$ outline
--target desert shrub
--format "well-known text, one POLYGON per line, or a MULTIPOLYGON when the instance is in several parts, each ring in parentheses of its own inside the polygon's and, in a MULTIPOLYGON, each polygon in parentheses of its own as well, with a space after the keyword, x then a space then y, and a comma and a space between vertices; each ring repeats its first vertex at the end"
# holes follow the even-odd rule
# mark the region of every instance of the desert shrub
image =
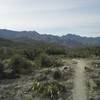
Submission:
POLYGON ((47 48, 46 52, 48 53, 46 54, 55 55, 65 55, 66 53, 65 49, 64 49, 60 47, 50 47, 48 48, 47 48))
POLYGON ((33 50, 24 50, 24 52, 23 52, 25 57, 29 59, 30 60, 34 60, 35 58, 36 57, 41 53, 36 49, 33 50))
POLYGON ((6 66, 6 65, 0 61, 0 79, 14 79, 20 77, 17 75, 14 74, 16 73, 13 73, 12 69, 4 67, 6 66))
POLYGON ((37 56, 36 62, 38 66, 43 67, 57 67, 62 66, 62 64, 61 60, 59 60, 53 56, 49 56, 49 55, 42 53, 44 54, 41 54, 38 58, 37 56))
POLYGON ((56 67, 63 66, 63 63, 61 59, 59 58, 54 58, 53 63, 53 67, 56 67))
POLYGON ((36 57, 35 61, 37 64, 37 66, 42 67, 48 67, 52 66, 52 59, 49 59, 51 58, 47 55, 43 53, 44 54, 42 54, 37 57, 36 57))
POLYGON ((59 69, 58 68, 55 72, 54 70, 53 77, 55 79, 60 79, 62 75, 59 69))
POLYGON ((95 82, 97 86, 97 88, 99 88, 100 90, 100 80, 96 80, 95 82))
POLYGON ((34 51, 24 50, 24 53, 25 57, 31 60, 35 60, 34 59, 36 55, 34 51))
POLYGON ((30 60, 33 60, 43 52, 41 48, 36 48, 34 49, 29 50, 29 49, 23 51, 23 55, 30 60))
POLYGON ((45 70, 42 72, 46 75, 53 73, 51 72, 53 71, 49 68, 45 70))
POLYGON ((0 73, 4 72, 3 71, 4 66, 1 60, 0 63, 0 73))
POLYGON ((52 66, 53 62, 50 56, 46 55, 47 54, 42 54, 41 57, 41 65, 45 67, 49 67, 52 66))
POLYGON ((58 96, 61 96, 66 90, 65 86, 55 81, 51 82, 41 83, 35 80, 34 82, 33 80, 33 89, 32 87, 33 92, 37 94, 38 95, 42 96, 43 97, 47 97, 51 99, 55 99, 54 100, 58 98, 60 97, 58 96))
POLYGON ((22 74, 31 72, 32 70, 32 65, 28 60, 23 57, 20 56, 20 55, 16 55, 12 57, 9 63, 9 67, 11 67, 11 69, 12 69, 14 73, 22 74))
POLYGON ((10 48, 6 47, 2 47, 1 49, 0 47, 0 59, 4 60, 5 59, 10 58, 13 54, 13 50, 10 48))
POLYGON ((4 63, 3 65, 2 61, 0 61, 0 79, 3 78, 4 72, 3 73, 4 69, 4 63))

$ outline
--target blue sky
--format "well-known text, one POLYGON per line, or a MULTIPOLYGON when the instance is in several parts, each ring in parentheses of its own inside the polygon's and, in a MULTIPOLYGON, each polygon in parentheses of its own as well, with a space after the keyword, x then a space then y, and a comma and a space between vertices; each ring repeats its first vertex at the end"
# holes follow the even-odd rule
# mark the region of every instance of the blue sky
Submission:
POLYGON ((58 36, 64 35, 68 33, 78 34, 84 36, 100 36, 100 0, 0 0, 0 28, 4 28, 9 29, 21 31, 19 30, 35 30, 42 34, 49 34, 60 35, 58 36))

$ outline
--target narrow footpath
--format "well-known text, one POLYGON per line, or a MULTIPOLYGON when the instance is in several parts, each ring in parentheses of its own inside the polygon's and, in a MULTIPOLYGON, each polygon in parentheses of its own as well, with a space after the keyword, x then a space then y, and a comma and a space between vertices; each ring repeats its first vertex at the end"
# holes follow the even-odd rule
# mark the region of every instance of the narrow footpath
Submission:
POLYGON ((84 60, 75 60, 77 61, 77 65, 75 71, 74 85, 73 98, 73 100, 87 100, 87 96, 86 85, 86 79, 85 72, 84 74, 86 64, 84 60))

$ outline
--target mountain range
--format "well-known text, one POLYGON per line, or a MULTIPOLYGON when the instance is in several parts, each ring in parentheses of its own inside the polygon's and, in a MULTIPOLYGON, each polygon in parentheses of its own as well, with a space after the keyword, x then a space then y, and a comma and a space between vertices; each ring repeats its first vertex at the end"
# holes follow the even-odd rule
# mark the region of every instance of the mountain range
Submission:
POLYGON ((60 37, 60 36, 51 35, 43 34, 39 34, 38 32, 34 31, 15 31, 4 29, 0 29, 0 38, 8 39, 10 40, 24 42, 29 43, 31 42, 32 44, 32 41, 35 41, 49 43, 53 43, 62 45, 71 47, 82 46, 100 46, 100 37, 83 37, 78 35, 70 34, 65 35, 60 37))

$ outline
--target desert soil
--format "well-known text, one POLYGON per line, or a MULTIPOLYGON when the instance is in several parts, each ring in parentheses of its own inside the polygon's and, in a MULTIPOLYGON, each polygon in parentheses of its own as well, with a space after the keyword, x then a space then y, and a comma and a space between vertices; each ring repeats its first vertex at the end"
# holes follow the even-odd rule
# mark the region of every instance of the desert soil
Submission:
POLYGON ((87 96, 86 83, 86 78, 84 70, 85 71, 86 62, 84 60, 80 59, 81 60, 76 60, 77 64, 76 69, 75 67, 75 72, 74 85, 73 98, 73 100, 87 100, 87 96))

